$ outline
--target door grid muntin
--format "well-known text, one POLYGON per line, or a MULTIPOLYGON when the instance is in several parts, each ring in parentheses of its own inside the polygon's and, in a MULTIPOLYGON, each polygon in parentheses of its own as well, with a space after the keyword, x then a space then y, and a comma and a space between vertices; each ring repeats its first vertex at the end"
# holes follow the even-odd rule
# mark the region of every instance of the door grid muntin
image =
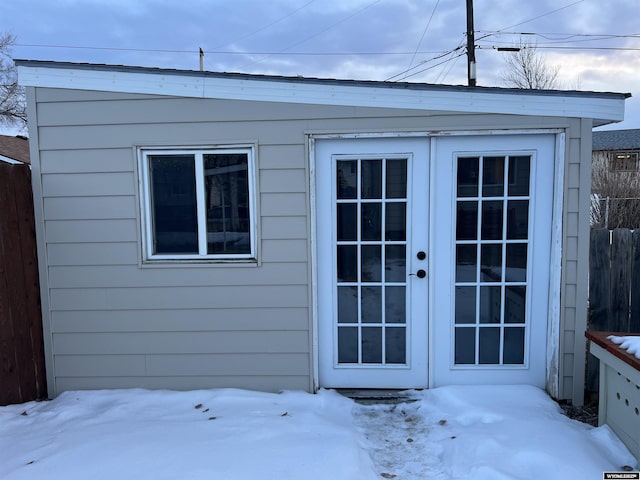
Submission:
POLYGON ((336 367, 345 366, 406 367, 408 363, 408 275, 407 268, 409 228, 410 168, 410 155, 371 155, 365 156, 333 155, 333 201, 335 208, 333 235, 335 269, 334 342, 334 363, 336 367))
POLYGON ((452 321, 454 332, 453 362, 456 367, 503 366, 526 367, 528 355, 527 341, 529 326, 531 234, 531 192, 533 188, 533 154, 507 154, 457 156, 456 161, 455 256, 454 317, 452 321))

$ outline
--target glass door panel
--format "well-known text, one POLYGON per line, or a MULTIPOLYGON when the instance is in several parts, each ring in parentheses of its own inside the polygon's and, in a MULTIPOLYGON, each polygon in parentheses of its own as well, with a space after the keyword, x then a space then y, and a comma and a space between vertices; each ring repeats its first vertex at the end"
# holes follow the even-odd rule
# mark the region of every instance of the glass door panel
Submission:
POLYGON ((407 226, 407 158, 392 157, 372 158, 340 158, 336 160, 336 236, 334 240, 337 251, 336 259, 337 317, 336 327, 337 363, 345 365, 407 365, 407 226))
POLYGON ((527 315, 527 294, 529 233, 530 186, 532 157, 527 155, 458 157, 456 164, 456 233, 454 343, 454 361, 456 365, 523 365, 525 361, 525 333, 530 324, 527 315))

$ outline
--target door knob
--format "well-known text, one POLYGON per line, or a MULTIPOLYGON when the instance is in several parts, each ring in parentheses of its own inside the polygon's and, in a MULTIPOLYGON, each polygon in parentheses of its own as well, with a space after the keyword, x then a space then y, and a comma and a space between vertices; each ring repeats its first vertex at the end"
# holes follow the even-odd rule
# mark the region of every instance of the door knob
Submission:
POLYGON ((421 279, 426 277, 426 271, 422 269, 419 269, 415 274, 413 273, 409 274, 410 276, 414 276, 414 275, 421 279))
POLYGON ((417 258, 420 260, 424 260, 426 257, 426 253, 423 251, 419 251, 417 254, 417 258))

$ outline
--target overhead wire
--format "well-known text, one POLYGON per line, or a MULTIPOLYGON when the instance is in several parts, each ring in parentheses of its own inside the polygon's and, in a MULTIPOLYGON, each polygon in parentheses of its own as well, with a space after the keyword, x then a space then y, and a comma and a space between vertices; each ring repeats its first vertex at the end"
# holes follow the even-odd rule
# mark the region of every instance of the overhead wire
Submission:
MULTIPOLYGON (((279 51, 279 53, 283 53, 312 39, 322 34, 336 26, 358 15, 372 7, 381 2, 383 0, 375 0, 364 7, 349 15, 331 24, 325 28, 299 41, 298 41, 279 51)), ((268 54, 267 56, 261 59, 252 61, 252 63, 260 63, 268 58, 268 54)))
POLYGON ((410 70, 412 66, 418 51, 420 47, 428 29, 430 25, 440 1, 441 0, 437 0, 425 27, 423 31, 420 39, 416 47, 415 51, 410 60, 408 70, 410 70))

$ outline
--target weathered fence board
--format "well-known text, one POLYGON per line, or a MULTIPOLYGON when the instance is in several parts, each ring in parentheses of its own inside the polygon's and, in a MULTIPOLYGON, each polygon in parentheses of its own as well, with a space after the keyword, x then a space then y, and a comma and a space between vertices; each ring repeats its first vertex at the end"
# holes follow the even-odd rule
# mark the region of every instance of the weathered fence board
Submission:
POLYGON ((631 231, 627 229, 615 229, 612 233, 611 252, 610 307, 608 329, 610 331, 623 332, 628 332, 629 324, 631 270, 632 266, 631 261, 632 254, 631 231))
POLYGON ((0 405, 23 402, 46 397, 46 388, 39 293, 39 288, 30 171, 28 165, 11 165, 0 162, 0 405))
POLYGON ((632 262, 633 268, 631 276, 631 288, 630 299, 631 303, 630 312, 630 317, 629 332, 640 332, 640 230, 634 230, 632 237, 632 245, 633 249, 632 262))
POLYGON ((592 229, 590 235, 591 244, 590 249, 589 281, 590 329, 601 331, 607 330, 608 323, 610 296, 610 232, 606 229, 592 229))
MULTIPOLYGON (((590 313, 588 329, 592 331, 607 331, 625 333, 640 333, 640 230, 616 229, 611 231, 607 229, 592 229, 590 235, 589 290, 589 309, 590 313)), ((587 366, 586 390, 592 392, 598 391, 598 375, 597 362, 589 356, 587 366)))

